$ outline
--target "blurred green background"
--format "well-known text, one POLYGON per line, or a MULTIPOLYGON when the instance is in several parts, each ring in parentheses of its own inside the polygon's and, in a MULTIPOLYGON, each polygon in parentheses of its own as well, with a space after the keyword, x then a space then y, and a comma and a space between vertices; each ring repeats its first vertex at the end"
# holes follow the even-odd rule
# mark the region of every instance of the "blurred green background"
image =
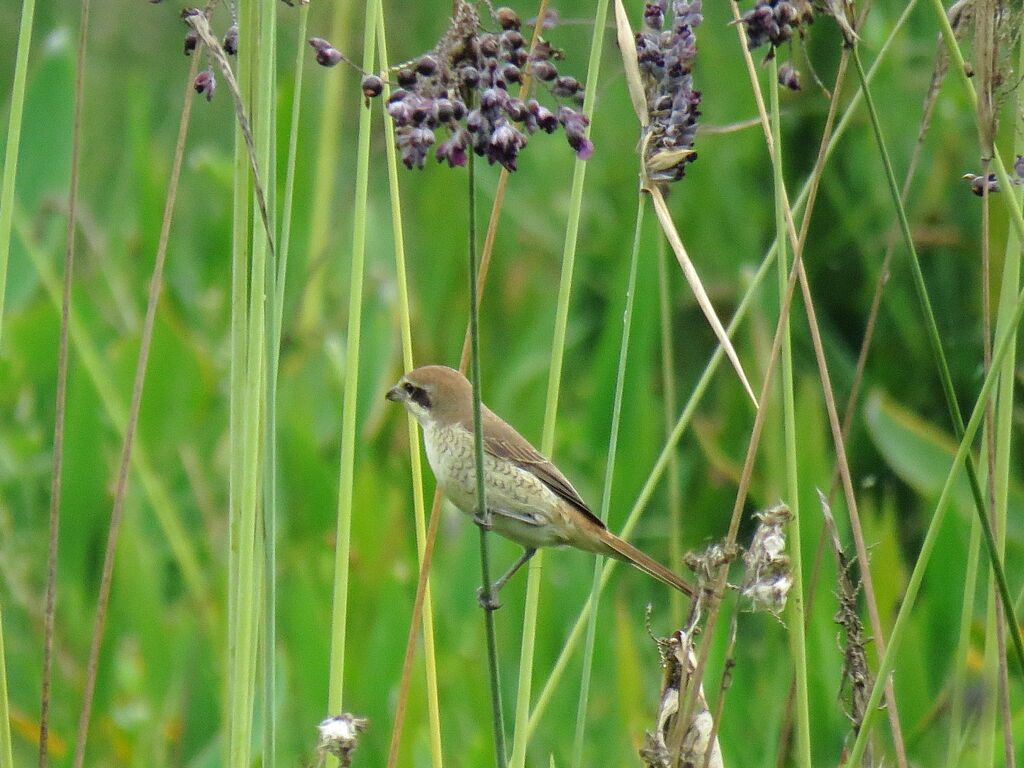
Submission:
MULTIPOLYGON (((224 88, 194 106, 143 403, 86 763, 95 766, 211 766, 221 764, 226 638, 230 240, 234 111, 224 88), (180 524, 200 579, 190 584, 168 542, 166 520, 180 524)), ((187 72, 178 4, 94 3, 85 78, 78 248, 74 281, 53 690, 52 764, 70 765, 123 428, 187 72)), ((360 76, 350 68, 318 69, 307 49, 279 386, 279 765, 314 764, 317 723, 327 714, 327 676, 360 76)), ((0 358, 0 580, 16 764, 29 765, 37 751, 47 527, 78 5, 42 2, 36 10, 0 358)), ((345 709, 370 718, 355 764, 382 765, 386 752, 417 574, 405 418, 382 395, 402 372, 393 252, 379 108, 375 103, 357 439, 345 709)), ((903 248, 898 246, 847 447, 887 629, 955 448, 903 248)), ((637 199, 637 133, 614 40, 608 37, 593 120, 594 158, 588 163, 554 457, 585 498, 599 505, 637 199)), ((481 316, 484 399, 538 445, 574 156, 560 134, 532 137, 509 184, 481 316)), ((980 170, 974 116, 957 80, 942 88, 907 208, 961 404, 970 409, 982 378, 981 205, 959 176, 980 170)), ((871 128, 861 107, 825 173, 804 253, 839 404, 845 404, 874 288, 895 218, 871 128)), ((771 168, 759 126, 698 136, 698 158, 668 199, 678 227, 721 318, 730 317, 774 236, 771 168)), ((665 588, 634 570, 619 569, 601 606, 584 764, 637 765, 636 749, 654 721, 661 677, 657 651, 643 623, 647 603, 658 635, 676 628, 665 588)), ((457 364, 466 322, 466 172, 436 166, 400 175, 417 363, 457 364)), ((445 759, 453 766, 480 766, 492 759, 482 624, 475 597, 479 566, 476 528, 447 509, 432 568, 445 759)), ((944 527, 895 679, 910 756, 915 764, 934 764, 946 756, 948 701, 972 511, 963 492, 944 527)), ((696 549, 724 535, 754 415, 731 369, 722 366, 678 448, 684 546, 696 549)), ((656 221, 646 216, 610 525, 619 528, 665 441, 656 221)), ((786 630, 768 615, 742 613, 720 734, 727 765, 775 765, 791 673, 786 630)), ((938 47, 933 9, 919 4, 881 64, 874 90, 899 178, 910 160, 938 47)), ((829 99, 812 81, 806 58, 824 83, 833 83, 842 41, 833 22, 820 18, 807 41, 779 51, 804 71, 804 91, 783 94, 783 153, 792 198, 814 163, 829 99)), ((802 305, 793 310, 801 499, 806 569, 811 570, 821 525, 815 488, 830 489, 834 456, 802 305)), ((825 555, 808 635, 815 764, 837 764, 849 725, 841 701, 833 560, 825 555)), ((694 75, 706 129, 752 119, 757 112, 727 3, 707 2, 694 75)), ((537 692, 586 596, 593 560, 579 552, 546 556, 535 673, 537 692)), ((675 401, 685 403, 716 342, 673 260, 669 260, 675 401)), ((397 2, 385 8, 391 58, 399 62, 429 49, 448 24, 446 3, 397 2)), ((528 765, 569 764, 580 663, 576 655, 531 745, 528 765)), ((737 351, 759 390, 779 308, 771 275, 736 337, 737 351)), ((594 7, 566 0, 547 39, 566 51, 561 70, 584 78, 594 7)), ((510 583, 496 616, 507 710, 514 700, 525 576, 510 583)), ((747 507, 761 509, 783 498, 782 425, 775 401, 747 507)), ((358 61, 363 9, 315 1, 308 28, 358 61)), ((298 10, 280 4, 279 162, 286 150, 298 10)), ((400 765, 429 765, 422 668, 418 660, 400 765)), ((670 529, 665 488, 660 486, 633 540, 666 562, 670 529)), ((1019 455, 1014 454, 1007 572, 1019 590, 1022 497, 1019 455)), ((983 603, 975 616, 969 711, 974 718, 994 701, 979 674, 986 629, 983 603)), ((905 4, 879 1, 863 31, 862 55, 872 61, 905 4)), ((9 95, 20 8, 0 5, 0 94, 9 95)), ((992 199, 992 273, 1000 275, 1007 226, 1001 198, 992 199)), ((478 166, 481 221, 493 200, 498 170, 478 166)), ((517 556, 513 544, 494 542, 496 569, 517 556)), ((1018 734, 1022 718, 1020 680, 1011 689, 1018 734)), ((1010 157, 1014 122, 1007 109, 1003 152, 1010 157)), ((717 646, 707 681, 721 675, 724 650, 717 646)), ((834 506, 851 553, 844 506, 837 496, 834 506)), ((227 28, 227 11, 219 8, 213 28, 227 28)), ((976 759, 971 730, 964 765, 976 759)))

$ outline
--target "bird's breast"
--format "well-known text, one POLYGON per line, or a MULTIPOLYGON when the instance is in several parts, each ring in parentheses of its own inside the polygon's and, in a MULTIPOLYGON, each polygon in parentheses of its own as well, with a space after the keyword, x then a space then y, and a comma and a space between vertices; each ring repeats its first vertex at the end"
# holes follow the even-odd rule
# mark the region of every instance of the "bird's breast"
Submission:
MULTIPOLYGON (((485 495, 488 507, 505 509, 510 512, 536 516, 538 524, 557 523, 552 517, 559 516, 559 500, 552 490, 533 473, 504 458, 484 454, 485 495)), ((459 427, 443 427, 433 426, 424 428, 424 439, 428 460, 438 482, 451 501, 463 511, 470 512, 476 508, 476 471, 473 434, 467 430, 459 427)))

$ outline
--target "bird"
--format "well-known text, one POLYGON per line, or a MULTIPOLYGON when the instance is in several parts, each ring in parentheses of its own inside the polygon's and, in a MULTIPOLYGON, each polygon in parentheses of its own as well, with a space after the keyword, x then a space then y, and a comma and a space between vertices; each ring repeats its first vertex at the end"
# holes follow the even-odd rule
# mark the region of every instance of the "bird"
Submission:
POLYGON ((461 372, 443 365, 426 365, 406 373, 386 394, 386 400, 401 403, 421 426, 428 461, 443 492, 456 507, 472 516, 475 522, 521 545, 525 552, 491 587, 491 603, 481 596, 481 604, 488 609, 498 608, 497 593, 540 547, 572 547, 625 561, 664 583, 692 597, 694 588, 665 566, 607 529, 603 521, 595 515, 561 471, 506 422, 481 403, 484 461, 485 501, 489 515, 482 515, 477 508, 476 472, 472 385, 461 372))

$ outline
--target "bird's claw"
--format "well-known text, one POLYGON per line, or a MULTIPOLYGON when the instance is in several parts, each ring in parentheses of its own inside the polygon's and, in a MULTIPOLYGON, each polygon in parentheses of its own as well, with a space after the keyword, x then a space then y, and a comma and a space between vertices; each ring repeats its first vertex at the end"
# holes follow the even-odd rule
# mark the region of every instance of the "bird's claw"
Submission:
POLYGON ((478 603, 484 610, 493 611, 499 609, 501 605, 497 598, 496 592, 492 589, 485 593, 483 587, 477 588, 477 599, 478 603))
POLYGON ((485 531, 491 531, 493 527, 490 514, 482 515, 478 512, 473 512, 472 516, 473 522, 485 531))

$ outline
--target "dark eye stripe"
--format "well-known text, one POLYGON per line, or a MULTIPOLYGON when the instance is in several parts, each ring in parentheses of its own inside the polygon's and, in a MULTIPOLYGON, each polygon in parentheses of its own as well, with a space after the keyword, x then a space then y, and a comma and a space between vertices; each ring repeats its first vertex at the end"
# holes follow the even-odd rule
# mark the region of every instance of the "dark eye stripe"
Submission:
POLYGON ((409 392, 411 399, 425 409, 429 409, 431 406, 431 400, 428 394, 423 388, 413 387, 411 392, 409 392))

